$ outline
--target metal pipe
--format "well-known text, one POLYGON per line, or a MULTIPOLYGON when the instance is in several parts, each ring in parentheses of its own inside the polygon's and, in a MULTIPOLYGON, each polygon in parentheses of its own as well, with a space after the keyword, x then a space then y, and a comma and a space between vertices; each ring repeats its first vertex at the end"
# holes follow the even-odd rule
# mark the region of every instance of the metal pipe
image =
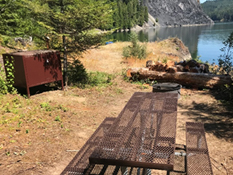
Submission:
POLYGON ((184 152, 175 152, 175 156, 181 156, 185 157, 186 155, 186 153, 184 152))

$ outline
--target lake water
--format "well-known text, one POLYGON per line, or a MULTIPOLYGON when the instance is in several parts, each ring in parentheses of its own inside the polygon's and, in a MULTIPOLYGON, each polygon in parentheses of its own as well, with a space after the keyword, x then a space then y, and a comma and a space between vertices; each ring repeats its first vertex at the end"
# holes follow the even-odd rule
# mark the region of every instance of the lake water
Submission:
MULTIPOLYGON (((217 23, 213 25, 209 26, 210 25, 204 26, 193 26, 169 28, 152 28, 144 30, 138 32, 139 40, 142 41, 154 42, 154 41, 166 39, 170 37, 179 37, 188 48, 193 58, 199 57, 202 61, 211 63, 215 62, 217 65, 219 56, 223 53, 219 50, 224 46, 222 42, 227 39, 231 32, 233 32, 233 22, 229 23, 217 23)), ((120 33, 115 33, 108 37, 118 41, 129 41, 129 32, 122 32, 120 33)))

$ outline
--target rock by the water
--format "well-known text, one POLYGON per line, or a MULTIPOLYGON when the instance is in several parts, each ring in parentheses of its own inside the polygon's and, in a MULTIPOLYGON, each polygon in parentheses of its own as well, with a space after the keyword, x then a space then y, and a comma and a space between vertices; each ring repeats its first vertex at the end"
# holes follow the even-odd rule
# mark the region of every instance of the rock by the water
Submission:
POLYGON ((214 23, 203 11, 200 4, 198 0, 147 0, 143 3, 148 7, 148 11, 150 15, 157 19, 160 26, 176 26, 191 25, 212 24, 214 23))

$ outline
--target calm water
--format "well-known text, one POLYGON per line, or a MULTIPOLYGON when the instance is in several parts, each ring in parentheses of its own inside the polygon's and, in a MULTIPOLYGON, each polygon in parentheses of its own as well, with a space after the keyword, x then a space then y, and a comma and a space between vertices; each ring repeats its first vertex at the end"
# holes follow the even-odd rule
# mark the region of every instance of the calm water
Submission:
MULTIPOLYGON (((199 57, 202 61, 211 63, 215 62, 217 64, 218 57, 223 53, 219 50, 224 46, 222 42, 227 39, 231 32, 233 32, 233 23, 216 23, 215 25, 207 26, 180 27, 174 28, 168 28, 148 29, 138 32, 139 40, 144 41, 153 42, 157 40, 162 40, 171 37, 177 37, 181 39, 188 48, 193 58, 199 57)), ((129 32, 122 32, 120 33, 115 33, 110 36, 110 38, 115 40, 122 41, 128 41, 129 37, 129 32)))

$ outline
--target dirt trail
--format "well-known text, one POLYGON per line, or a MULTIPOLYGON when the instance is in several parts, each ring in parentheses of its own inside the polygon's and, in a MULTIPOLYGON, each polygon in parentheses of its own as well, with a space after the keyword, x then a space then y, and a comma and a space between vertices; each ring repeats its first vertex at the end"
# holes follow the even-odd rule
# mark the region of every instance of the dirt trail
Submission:
MULTIPOLYGON (((7 96, 11 102, 17 98, 23 101, 21 108, 18 110, 23 110, 24 115, 28 117, 21 123, 19 129, 19 121, 1 124, 0 143, 0 173, 6 175, 55 175, 60 174, 99 125, 106 117, 117 117, 134 92, 140 91, 147 92, 151 92, 153 87, 134 84, 124 81, 122 75, 122 69, 129 67, 145 66, 146 60, 138 61, 132 59, 124 60, 121 55, 122 45, 111 45, 104 46, 99 49, 93 49, 88 52, 80 59, 88 71, 102 71, 116 75, 111 85, 102 87, 95 87, 88 89, 82 89, 69 87, 67 91, 55 90, 31 96, 30 101, 19 96, 7 96), (49 104, 52 110, 46 107, 42 108, 41 104, 49 104)), ((181 98, 178 103, 177 130, 177 138, 176 142, 180 144, 185 144, 185 122, 190 121, 198 121, 205 122, 206 134, 211 160, 213 171, 215 175, 225 175, 233 174, 233 149, 232 144, 233 140, 233 114, 231 110, 221 103, 213 93, 208 90, 202 91, 183 89, 181 91, 181 98)), ((162 60, 167 53, 176 53, 171 56, 175 59, 179 59, 178 52, 177 47, 166 47, 168 43, 164 42, 158 47, 147 46, 154 50, 150 50, 149 59, 158 59, 162 60), (157 55, 159 47, 164 49, 162 55, 157 55)), ((167 173, 162 171, 153 170, 152 175, 167 173)), ((8 113, 4 116, 17 116, 17 114, 8 113)), ((3 98, 3 102, 7 100, 3 98)))

